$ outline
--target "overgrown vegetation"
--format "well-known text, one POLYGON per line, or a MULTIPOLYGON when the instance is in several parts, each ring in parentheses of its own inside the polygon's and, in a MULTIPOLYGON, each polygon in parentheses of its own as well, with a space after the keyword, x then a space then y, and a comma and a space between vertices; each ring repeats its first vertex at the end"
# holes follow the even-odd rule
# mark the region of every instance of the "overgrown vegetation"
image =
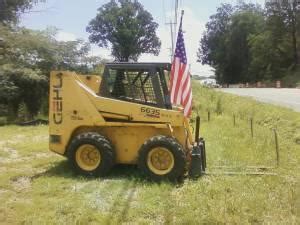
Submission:
POLYGON ((300 194, 299 186, 300 176, 300 145, 296 143, 296 136, 300 134, 300 114, 287 109, 256 102, 249 99, 221 93, 205 88, 201 88, 195 83, 193 88, 195 103, 194 116, 198 108, 201 116, 201 128, 207 144, 208 164, 209 172, 240 171, 245 171, 246 166, 275 166, 275 149, 272 128, 276 128, 279 134, 280 152, 280 167, 263 172, 275 172, 279 176, 245 176, 207 175, 197 180, 186 179, 182 184, 163 183, 159 184, 149 182, 143 178, 135 167, 116 167, 108 177, 99 179, 91 179, 75 176, 68 166, 66 160, 48 151, 48 127, 44 126, 26 128, 14 126, 0 127, 0 202, 0 223, 7 224, 33 223, 40 224, 117 224, 126 223, 151 224, 300 224, 300 194), (254 117, 254 138, 250 136, 249 118, 254 117), (207 122, 207 110, 211 110, 211 121, 207 122), (233 126, 233 114, 237 115, 236 126, 233 126), (218 166, 226 166, 235 168, 215 168, 218 166), (222 112, 219 116, 216 112, 222 112))
POLYGON ((242 1, 235 5, 227 4, 223 4, 218 8, 216 13, 210 17, 210 21, 206 25, 206 30, 201 40, 198 55, 198 60, 203 64, 207 64, 215 68, 218 82, 223 83, 235 83, 265 81, 271 81, 280 79, 284 79, 284 85, 295 87, 300 80, 299 71, 300 55, 299 57, 300 13, 300 6, 298 1, 282 0, 280 1, 266 1, 264 9, 259 5, 251 4, 247 4, 242 1))
POLYGON ((0 117, 4 118, 4 123, 16 122, 22 119, 30 119, 39 114, 44 114, 47 112, 48 86, 49 75, 51 70, 70 70, 85 74, 89 73, 100 74, 102 71, 102 67, 104 60, 98 57, 90 56, 90 44, 82 40, 68 41, 65 42, 56 40, 56 35, 58 31, 56 28, 49 28, 43 31, 38 31, 25 28, 18 26, 18 19, 21 13, 31 8, 38 0, 32 1, 1 1, 0 18, 0 117), (23 105, 25 104, 26 110, 21 110, 23 105), (21 115, 25 113, 25 118, 21 115))

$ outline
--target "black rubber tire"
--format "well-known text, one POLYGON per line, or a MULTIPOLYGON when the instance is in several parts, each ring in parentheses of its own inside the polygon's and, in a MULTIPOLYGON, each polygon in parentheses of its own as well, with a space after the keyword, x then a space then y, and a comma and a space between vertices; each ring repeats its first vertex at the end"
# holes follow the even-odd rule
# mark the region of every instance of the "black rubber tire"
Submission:
POLYGON ((95 132, 89 132, 83 133, 75 136, 69 145, 67 151, 67 156, 72 167, 76 172, 82 175, 87 176, 99 176, 101 177, 106 175, 111 169, 114 166, 116 157, 114 149, 112 145, 108 139, 101 135, 95 132), (77 164, 76 159, 76 152, 81 145, 88 144, 95 146, 100 153, 101 157, 101 162, 95 170, 89 171, 84 170, 77 164))
POLYGON ((186 157, 183 149, 181 145, 180 145, 175 138, 160 135, 159 136, 155 136, 146 141, 142 146, 139 151, 138 164, 139 169, 147 176, 151 179, 155 181, 176 181, 184 175, 185 171, 186 161, 186 157), (167 174, 161 175, 156 174, 151 171, 147 164, 147 158, 149 153, 152 149, 158 147, 163 147, 169 150, 173 154, 174 158, 174 166, 172 170, 167 174))

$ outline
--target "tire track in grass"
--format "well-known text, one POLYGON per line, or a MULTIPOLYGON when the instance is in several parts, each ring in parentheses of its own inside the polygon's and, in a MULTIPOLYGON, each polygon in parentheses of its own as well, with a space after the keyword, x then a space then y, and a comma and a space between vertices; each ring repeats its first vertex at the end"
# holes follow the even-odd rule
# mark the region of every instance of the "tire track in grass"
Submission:
POLYGON ((134 207, 133 211, 131 211, 132 217, 136 218, 134 222, 138 224, 174 224, 174 216, 176 212, 177 204, 174 200, 173 190, 175 190, 175 184, 166 183, 166 182, 159 183, 147 182, 148 183, 144 183, 139 187, 136 202, 137 203, 134 207))
POLYGON ((109 212, 109 216, 107 217, 106 224, 121 224, 121 223, 126 221, 130 209, 130 205, 134 198, 137 190, 136 187, 137 183, 136 180, 131 180, 129 181, 125 180, 119 190, 118 193, 114 199, 113 203, 111 205, 109 212))
MULTIPOLYGON (((164 204, 164 215, 163 213, 164 219, 164 224, 174 224, 175 220, 174 211, 178 206, 178 200, 177 202, 175 191, 176 193, 177 187, 175 186, 173 188, 171 186, 162 192, 163 196, 162 194, 163 199, 167 199, 166 200, 164 204)), ((175 185, 175 184, 171 184, 171 185, 175 185)))

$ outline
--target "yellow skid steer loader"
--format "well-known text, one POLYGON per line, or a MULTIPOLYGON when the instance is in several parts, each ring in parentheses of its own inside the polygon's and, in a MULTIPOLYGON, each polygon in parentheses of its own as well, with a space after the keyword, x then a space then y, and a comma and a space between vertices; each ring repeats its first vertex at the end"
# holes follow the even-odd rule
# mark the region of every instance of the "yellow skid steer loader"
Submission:
POLYGON ((140 170, 152 179, 157 181, 164 180, 176 180, 187 172, 192 176, 200 176, 206 168, 205 145, 203 139, 199 137, 199 130, 200 118, 196 120, 196 133, 194 138, 190 127, 189 120, 184 117, 182 108, 171 105, 168 87, 168 77, 171 65, 167 63, 114 63, 106 65, 102 77, 91 75, 79 75, 73 72, 55 71, 51 72, 50 83, 49 116, 50 150, 67 157, 74 169, 79 173, 84 175, 103 176, 107 174, 115 164, 137 164, 140 170))

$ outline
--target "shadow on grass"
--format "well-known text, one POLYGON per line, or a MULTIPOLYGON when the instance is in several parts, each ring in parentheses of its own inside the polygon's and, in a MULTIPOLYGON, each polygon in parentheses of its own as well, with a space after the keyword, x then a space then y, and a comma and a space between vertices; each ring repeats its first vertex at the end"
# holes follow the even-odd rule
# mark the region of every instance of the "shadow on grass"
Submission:
MULTIPOLYGON (((128 223, 128 216, 131 209, 131 203, 134 201, 138 187, 148 185, 157 184, 157 182, 153 182, 143 175, 135 165, 116 165, 106 177, 101 178, 98 182, 105 181, 123 181, 119 183, 118 191, 114 192, 114 197, 111 203, 108 214, 105 221, 105 224, 120 224, 127 221, 128 223)), ((83 177, 76 174, 72 169, 67 160, 63 160, 58 162, 53 163, 51 167, 45 171, 41 173, 36 174, 29 178, 33 180, 48 177, 48 178, 55 177, 60 177, 72 181, 76 181, 83 178, 86 181, 100 179, 96 177, 83 177)), ((167 221, 172 221, 172 214, 170 210, 171 205, 167 205, 165 209, 164 216, 167 221)), ((171 191, 167 191, 167 198, 171 198, 171 191)), ((177 188, 179 183, 173 187, 170 185, 171 189, 176 188, 177 188)), ((165 183, 171 183, 169 182, 162 182, 165 183)), ((111 185, 115 185, 112 182, 111 185)), ((183 184, 183 182, 179 185, 183 184)))
MULTIPOLYGON (((139 171, 136 165, 117 165, 112 168, 112 169, 108 175, 104 177, 101 177, 101 180, 133 180, 138 183, 148 182, 153 183, 139 171)), ((79 175, 74 171, 72 169, 67 160, 63 160, 63 161, 53 163, 53 164, 50 168, 43 172, 36 174, 31 177, 32 180, 42 177, 61 177, 67 179, 76 180, 79 178, 83 178, 89 180, 99 179, 98 177, 94 177, 92 176, 88 177, 84 177, 79 175)))
MULTIPOLYGON (((128 213, 131 208, 131 204, 135 197, 138 186, 143 186, 146 184, 155 184, 143 176, 136 166, 132 165, 116 165, 106 177, 100 178, 99 182, 104 181, 118 181, 117 184, 119 184, 118 191, 114 191, 113 194, 114 196, 112 201, 106 218, 103 224, 120 224, 128 220, 128 213)), ((53 163, 51 167, 45 171, 37 174, 31 177, 32 180, 42 178, 60 177, 72 181, 76 181, 83 178, 86 181, 98 180, 98 177, 83 177, 76 174, 72 169, 67 160, 57 162, 53 163)), ((109 185, 116 185, 112 183, 109 185)))

